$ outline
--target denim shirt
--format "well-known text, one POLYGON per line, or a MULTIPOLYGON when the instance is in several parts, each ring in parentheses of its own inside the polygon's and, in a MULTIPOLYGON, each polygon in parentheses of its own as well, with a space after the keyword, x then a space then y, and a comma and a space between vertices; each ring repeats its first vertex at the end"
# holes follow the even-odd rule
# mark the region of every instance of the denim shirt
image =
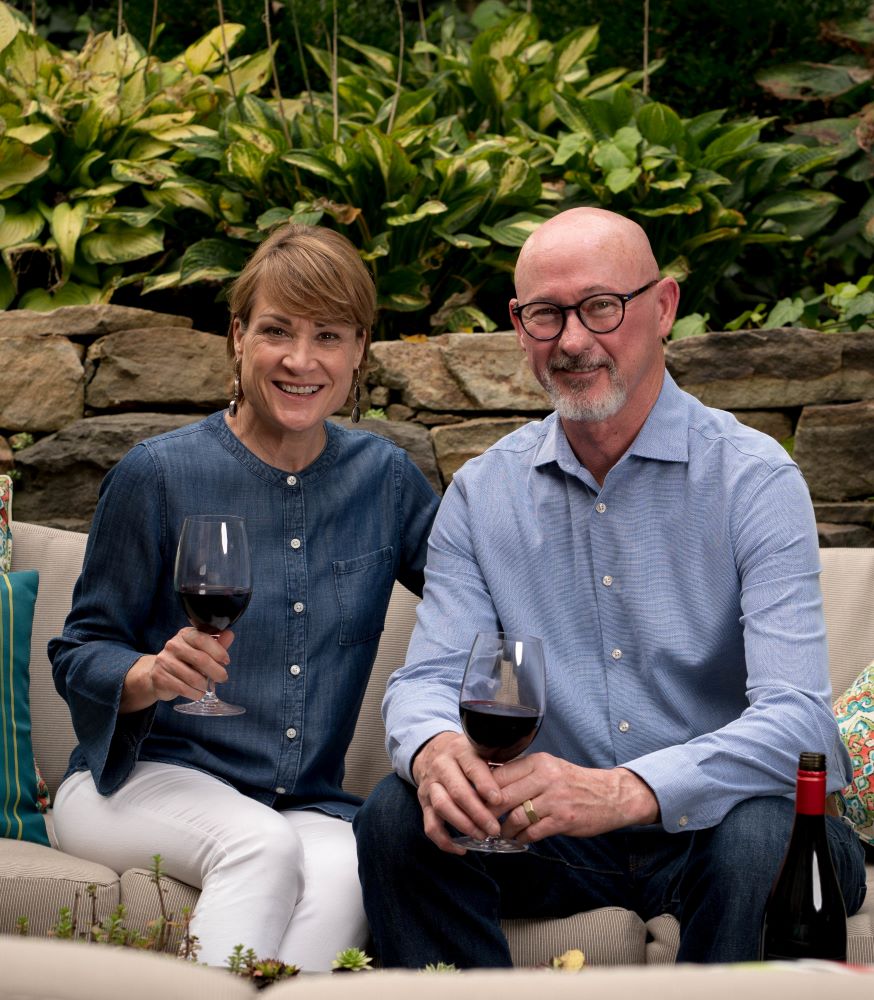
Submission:
POLYGON ((138 444, 109 472, 102 485, 81 574, 62 635, 48 644, 56 687, 69 705, 78 741, 68 772, 90 770, 100 793, 109 794, 127 780, 137 760, 168 762, 209 772, 260 802, 279 808, 312 807, 349 818, 359 800, 342 789, 344 761, 375 656, 394 580, 421 594, 427 539, 438 501, 426 479, 402 449, 382 437, 328 423, 324 452, 306 469, 291 475, 259 460, 228 430, 222 413, 138 444), (246 715, 206 719, 175 712, 168 701, 131 714, 118 715, 125 674, 141 655, 157 652, 187 621, 173 586, 175 550, 186 515, 223 512, 245 518, 252 554, 254 596, 235 626, 227 682, 218 687, 222 699, 246 707, 246 715))
POLYGON ((832 712, 825 629, 819 580, 819 549, 812 504, 800 471, 779 443, 684 393, 666 373, 660 396, 635 440, 601 485, 573 454, 556 414, 512 433, 457 471, 441 505, 430 539, 425 591, 404 668, 391 678, 383 707, 395 770, 409 778, 412 758, 423 743, 442 730, 459 730, 458 693, 469 647, 477 631, 501 628, 542 636, 547 660, 547 706, 543 724, 532 746, 585 767, 630 769, 644 779, 659 800, 663 829, 674 832, 712 827, 738 802, 753 796, 792 794, 799 751, 809 749, 828 754, 830 790, 844 786, 851 778, 850 762, 832 712))

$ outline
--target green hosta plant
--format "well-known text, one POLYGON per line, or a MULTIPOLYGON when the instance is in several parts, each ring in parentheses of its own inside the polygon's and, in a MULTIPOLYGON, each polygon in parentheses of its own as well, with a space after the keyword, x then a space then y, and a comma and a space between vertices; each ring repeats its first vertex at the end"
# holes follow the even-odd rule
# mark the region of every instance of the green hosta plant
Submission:
POLYGON ((60 305, 108 301, 119 284, 137 279, 136 269, 160 267, 161 256, 201 226, 206 234, 234 214, 235 202, 212 183, 183 145, 193 139, 210 140, 223 106, 264 84, 270 66, 263 54, 229 63, 222 39, 229 47, 244 29, 240 24, 216 28, 171 61, 162 63, 149 56, 131 35, 92 34, 80 52, 63 52, 39 37, 11 7, 0 4, 0 307, 47 308, 60 305), (176 210, 188 209, 183 230, 176 210))

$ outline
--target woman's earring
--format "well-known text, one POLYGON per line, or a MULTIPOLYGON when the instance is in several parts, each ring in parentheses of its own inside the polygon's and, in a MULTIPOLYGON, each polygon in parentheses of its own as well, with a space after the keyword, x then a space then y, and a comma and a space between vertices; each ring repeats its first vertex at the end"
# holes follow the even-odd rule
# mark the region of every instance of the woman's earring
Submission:
POLYGON ((233 396, 229 403, 228 409, 230 417, 236 417, 238 412, 239 404, 242 395, 241 391, 240 372, 240 362, 238 358, 234 364, 233 396))
POLYGON ((361 418, 360 402, 361 392, 359 378, 359 369, 355 368, 354 381, 352 392, 353 403, 354 403, 351 414, 351 422, 358 423, 361 418))

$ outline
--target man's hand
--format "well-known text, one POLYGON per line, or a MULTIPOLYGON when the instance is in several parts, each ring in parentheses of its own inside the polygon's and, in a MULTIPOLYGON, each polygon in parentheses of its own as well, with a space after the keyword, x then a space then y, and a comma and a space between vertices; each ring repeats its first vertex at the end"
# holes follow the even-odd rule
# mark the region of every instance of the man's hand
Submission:
POLYGON ((119 711, 123 714, 147 708, 159 701, 167 701, 183 695, 197 701, 206 689, 208 679, 219 684, 227 680, 228 649, 235 636, 228 629, 215 638, 192 627, 185 627, 167 641, 163 649, 157 655, 146 655, 137 660, 128 671, 125 677, 119 711))
POLYGON ((447 822, 460 832, 479 839, 499 833, 500 825, 496 817, 505 811, 499 806, 504 799, 490 768, 474 751, 464 734, 444 732, 435 736, 422 747, 414 759, 412 773, 418 787, 418 797, 422 810, 426 835, 442 850, 462 855, 466 851, 455 844, 446 828, 447 822))
POLYGON ((556 835, 589 837, 634 824, 655 823, 659 816, 658 801, 649 786, 634 773, 624 768, 600 769, 582 768, 543 752, 513 761, 495 770, 492 776, 503 792, 503 803, 492 806, 494 816, 506 814, 501 833, 525 843, 556 835), (532 823, 522 803, 529 803, 538 819, 532 823))

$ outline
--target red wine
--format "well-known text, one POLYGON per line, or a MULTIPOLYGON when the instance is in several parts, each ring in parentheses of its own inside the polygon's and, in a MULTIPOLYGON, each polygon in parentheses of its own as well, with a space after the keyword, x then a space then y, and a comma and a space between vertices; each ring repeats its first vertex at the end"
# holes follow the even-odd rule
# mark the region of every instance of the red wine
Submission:
POLYGON ((212 634, 217 634, 227 628, 238 619, 248 605, 252 593, 251 589, 201 586, 179 588, 177 592, 187 615, 192 624, 200 630, 212 634))
POLYGON ((513 759, 531 743, 539 728, 543 716, 536 709, 487 701, 472 700, 460 703, 460 714, 463 727, 469 739, 474 745, 479 755, 489 762, 499 764, 513 759))
POLYGON ((834 868, 827 839, 825 817, 826 759, 823 753, 801 753, 799 762, 796 796, 796 815, 788 848, 765 908, 761 938, 760 955, 761 960, 826 959, 845 962, 847 957, 847 934, 845 906, 834 868))

